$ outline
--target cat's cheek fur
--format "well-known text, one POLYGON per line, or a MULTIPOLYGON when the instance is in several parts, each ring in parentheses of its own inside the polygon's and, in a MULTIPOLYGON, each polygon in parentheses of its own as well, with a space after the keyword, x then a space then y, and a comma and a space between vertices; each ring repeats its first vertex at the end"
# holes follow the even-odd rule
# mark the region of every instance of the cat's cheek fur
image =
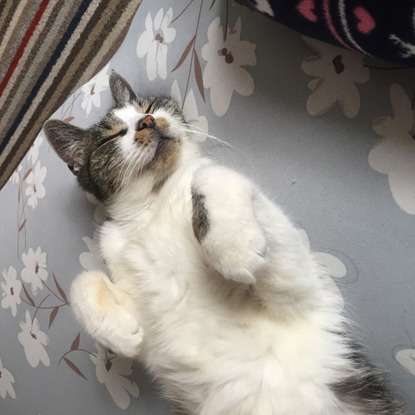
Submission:
POLYGON ((160 108, 155 110, 153 114, 155 118, 157 124, 157 119, 163 120, 159 125, 162 133, 166 136, 173 137, 171 138, 181 139, 186 132, 186 130, 183 125, 183 120, 176 117, 169 112, 165 110, 160 108))

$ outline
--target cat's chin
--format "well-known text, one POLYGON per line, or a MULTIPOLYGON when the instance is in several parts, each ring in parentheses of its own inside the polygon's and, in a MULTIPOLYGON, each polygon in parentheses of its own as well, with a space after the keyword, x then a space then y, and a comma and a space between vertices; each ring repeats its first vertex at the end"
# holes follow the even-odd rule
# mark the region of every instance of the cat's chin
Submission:
POLYGON ((158 181, 164 177, 170 175, 175 169, 177 165, 180 154, 180 149, 181 145, 179 140, 174 138, 163 137, 161 136, 158 141, 157 146, 154 157, 149 166, 150 171, 153 171, 156 175, 155 179, 158 181))

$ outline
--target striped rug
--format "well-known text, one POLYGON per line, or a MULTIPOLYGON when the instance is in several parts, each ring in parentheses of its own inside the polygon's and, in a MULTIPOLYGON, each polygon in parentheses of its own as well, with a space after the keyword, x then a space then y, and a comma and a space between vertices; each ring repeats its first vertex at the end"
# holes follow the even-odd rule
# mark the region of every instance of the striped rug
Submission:
POLYGON ((90 79, 108 62, 120 45, 142 0, 0 0, 0 188, 1 189, 21 161, 40 131, 45 120, 64 103, 71 93, 90 79))

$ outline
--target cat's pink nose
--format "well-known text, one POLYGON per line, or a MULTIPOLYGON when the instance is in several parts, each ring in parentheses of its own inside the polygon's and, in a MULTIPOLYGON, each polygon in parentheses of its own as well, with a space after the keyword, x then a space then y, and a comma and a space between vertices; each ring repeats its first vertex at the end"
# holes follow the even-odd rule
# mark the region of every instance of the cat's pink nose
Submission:
POLYGON ((155 118, 150 115, 146 115, 143 119, 139 121, 139 130, 150 128, 154 127, 155 120, 153 119, 155 118))

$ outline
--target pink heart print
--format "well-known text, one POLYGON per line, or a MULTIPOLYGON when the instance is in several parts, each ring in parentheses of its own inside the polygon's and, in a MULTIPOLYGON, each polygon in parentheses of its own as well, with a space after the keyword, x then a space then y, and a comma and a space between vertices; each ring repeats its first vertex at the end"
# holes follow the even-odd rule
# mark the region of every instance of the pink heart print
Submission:
POLYGON ((373 18, 369 13, 367 10, 362 7, 356 7, 354 10, 354 14, 358 21, 357 28, 360 32, 364 34, 368 34, 375 28, 376 24, 375 20, 373 18))
POLYGON ((297 6, 297 10, 308 20, 314 22, 315 22, 319 19, 318 18, 314 12, 315 3, 314 0, 302 0, 297 6))

